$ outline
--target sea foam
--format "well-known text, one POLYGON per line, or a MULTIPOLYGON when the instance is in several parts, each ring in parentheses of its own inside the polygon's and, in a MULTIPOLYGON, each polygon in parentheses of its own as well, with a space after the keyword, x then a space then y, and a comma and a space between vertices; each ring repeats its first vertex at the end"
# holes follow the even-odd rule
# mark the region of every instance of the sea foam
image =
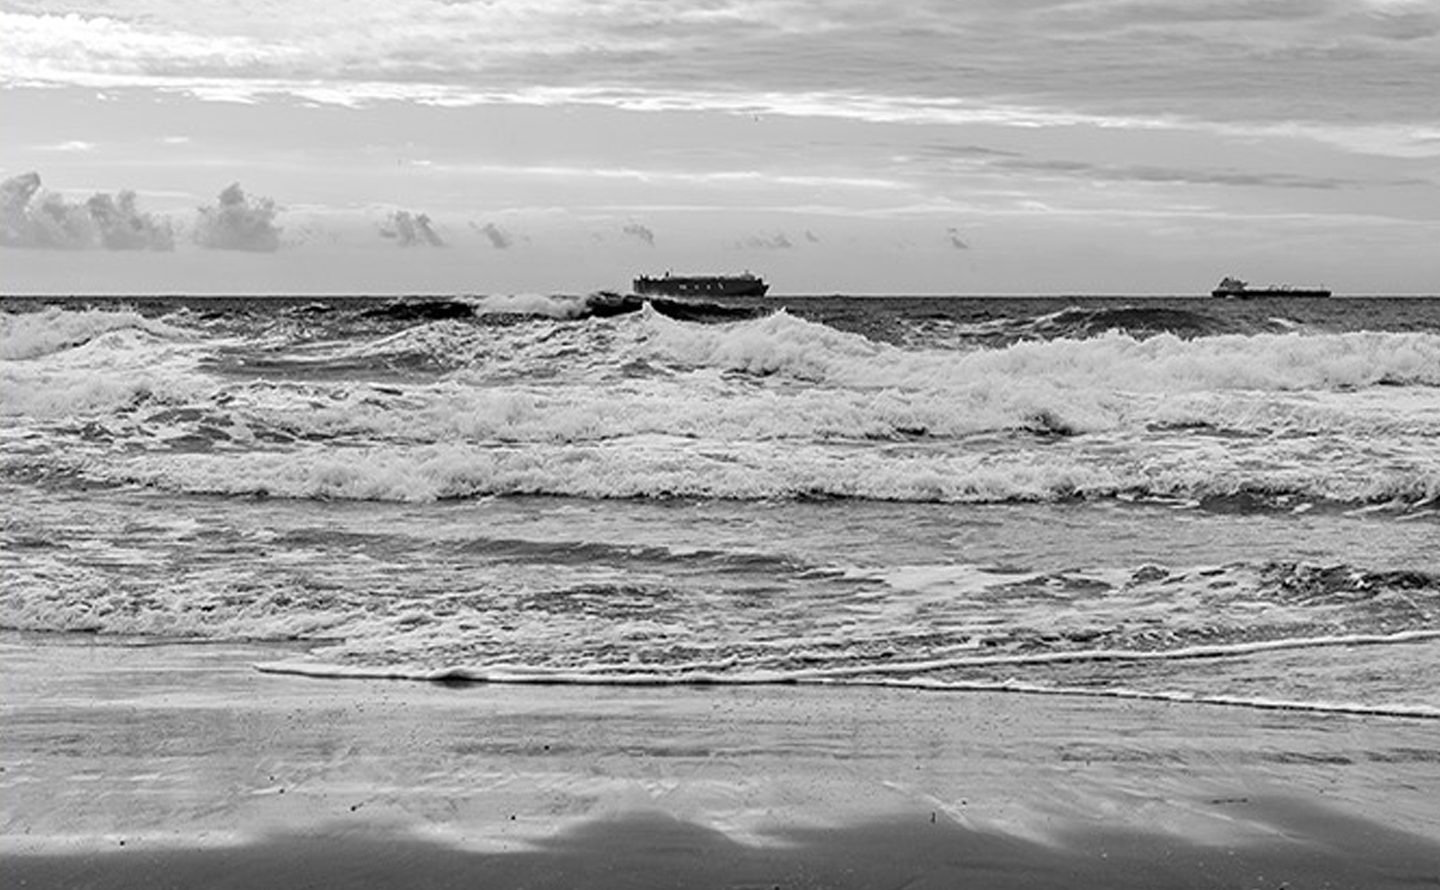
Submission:
POLYGON ((963 352, 901 349, 800 319, 781 311, 763 319, 726 325, 695 326, 649 314, 657 348, 678 362, 760 374, 783 374, 802 380, 853 387, 914 389, 950 387, 994 374, 1009 379, 1045 379, 1069 387, 1101 387, 1133 391, 1178 392, 1230 389, 1283 391, 1309 389, 1348 389, 1379 384, 1440 386, 1440 335, 1363 332, 1318 335, 1282 334, 1227 335, 1187 340, 1168 334, 1141 339, 1117 331, 1090 338, 1018 343, 997 349, 963 352))
POLYGON ((161 338, 177 338, 188 336, 186 331, 159 320, 148 318, 132 310, 67 310, 51 307, 37 312, 0 313, 0 360, 31 359, 84 344, 96 337, 111 331, 131 329, 147 332, 161 338))

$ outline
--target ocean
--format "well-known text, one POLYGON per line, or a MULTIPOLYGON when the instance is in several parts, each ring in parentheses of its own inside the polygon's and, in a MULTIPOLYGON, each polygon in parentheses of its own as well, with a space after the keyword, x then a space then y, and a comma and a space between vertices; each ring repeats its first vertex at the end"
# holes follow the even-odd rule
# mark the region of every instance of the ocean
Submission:
POLYGON ((279 643, 258 671, 323 677, 509 683, 615 686, 818 685, 1170 700, 1228 708, 1295 709, 1369 719, 1440 717, 1440 298, 1328 299, 774 297, 698 303, 618 297, 533 295, 428 298, 300 297, 7 298, 0 320, 1 627, 35 647, 88 635, 135 643, 279 643))

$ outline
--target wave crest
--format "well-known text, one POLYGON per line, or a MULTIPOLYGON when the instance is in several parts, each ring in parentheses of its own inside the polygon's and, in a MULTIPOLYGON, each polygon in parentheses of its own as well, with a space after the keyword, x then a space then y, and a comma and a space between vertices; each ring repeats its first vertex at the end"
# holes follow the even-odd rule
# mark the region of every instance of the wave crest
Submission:
POLYGON ((1321 335, 1287 334, 1223 335, 1190 340, 1166 333, 1143 339, 1113 331, 1093 337, 1016 343, 1003 348, 970 351, 906 350, 792 316, 782 310, 762 319, 715 326, 686 325, 652 316, 655 348, 675 363, 762 375, 778 374, 806 381, 859 388, 949 388, 997 375, 1012 379, 1045 379, 1067 387, 1146 392, 1191 392, 1205 390, 1259 390, 1274 391, 1354 389, 1382 384, 1440 386, 1440 334, 1360 332, 1321 335))
POLYGON ((0 359, 9 360, 32 359, 80 346, 111 331, 138 330, 162 339, 180 339, 189 336, 186 331, 128 309, 104 309, 66 310, 56 306, 38 311, 0 314, 0 359))
MULTIPOLYGON (((651 436, 582 446, 542 444, 469 446, 453 444, 406 447, 348 447, 341 444, 287 451, 156 451, 127 458, 46 457, 51 472, 66 464, 89 484, 137 484, 187 493, 346 500, 429 501, 504 495, 558 495, 600 499, 693 497, 744 500, 827 498, 946 503, 1052 502, 1083 499, 1118 499, 1227 512, 1292 511, 1331 505, 1347 508, 1384 504, 1399 510, 1432 510, 1440 499, 1440 470, 1422 466, 1359 466, 1349 463, 1300 471, 1289 465, 1249 466, 1242 458, 1229 468, 1196 470, 1183 455, 1139 454, 1120 460, 1103 451, 1060 456, 1045 449, 954 454, 857 452, 841 447, 758 442, 732 446, 723 452, 696 441, 667 436, 651 436)), ((4 463, 6 473, 25 475, 29 458, 17 455, 4 463)))

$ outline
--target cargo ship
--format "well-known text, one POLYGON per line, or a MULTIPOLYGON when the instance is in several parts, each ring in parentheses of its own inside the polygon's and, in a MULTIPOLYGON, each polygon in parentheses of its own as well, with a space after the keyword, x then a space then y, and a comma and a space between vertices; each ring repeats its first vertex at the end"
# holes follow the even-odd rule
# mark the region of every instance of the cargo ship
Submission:
POLYGON ((747 271, 739 275, 718 275, 678 276, 667 272, 662 276, 654 277, 642 275, 633 280, 633 291, 639 295, 674 296, 764 296, 770 287, 763 279, 747 271))
POLYGON ((1294 297, 1327 298, 1333 293, 1327 288, 1298 288, 1287 285, 1258 287, 1251 287, 1246 281, 1233 277, 1226 277, 1211 291, 1212 297, 1243 298, 1266 297, 1294 297))

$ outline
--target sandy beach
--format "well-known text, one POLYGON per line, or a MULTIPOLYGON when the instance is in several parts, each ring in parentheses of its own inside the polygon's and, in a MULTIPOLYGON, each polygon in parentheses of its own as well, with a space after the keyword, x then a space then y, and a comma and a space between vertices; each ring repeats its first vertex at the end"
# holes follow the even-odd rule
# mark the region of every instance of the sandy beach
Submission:
POLYGON ((1433 722, 1083 698, 812 687, 615 688, 322 680, 264 674, 252 667, 285 652, 273 646, 159 644, 13 635, 4 637, 3 817, 7 884, 32 887, 486 886, 1005 887, 1408 887, 1440 885, 1440 819, 1433 722))

